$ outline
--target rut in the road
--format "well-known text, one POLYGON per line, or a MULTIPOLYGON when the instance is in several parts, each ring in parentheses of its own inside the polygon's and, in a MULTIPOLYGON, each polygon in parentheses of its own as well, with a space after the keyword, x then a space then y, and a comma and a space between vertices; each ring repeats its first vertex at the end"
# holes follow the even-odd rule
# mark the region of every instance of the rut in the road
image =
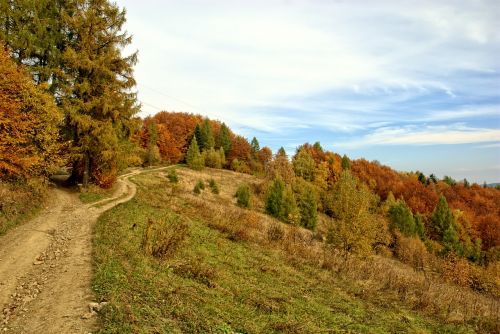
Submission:
POLYGON ((113 197, 96 203, 84 205, 79 200, 76 195, 60 189, 53 189, 53 203, 35 219, 11 231, 0 239, 0 329, 7 332, 26 333, 88 333, 95 329, 95 317, 89 317, 88 303, 92 301, 91 281, 92 277, 92 265, 91 261, 93 225, 101 213, 120 203, 130 200, 135 194, 135 185, 127 179, 138 172, 138 171, 120 177, 117 189, 113 197))

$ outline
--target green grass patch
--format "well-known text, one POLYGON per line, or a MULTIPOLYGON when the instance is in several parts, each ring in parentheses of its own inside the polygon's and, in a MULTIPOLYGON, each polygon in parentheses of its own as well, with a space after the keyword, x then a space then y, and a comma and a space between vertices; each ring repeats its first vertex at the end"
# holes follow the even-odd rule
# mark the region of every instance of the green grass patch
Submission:
POLYGON ((100 333, 435 333, 469 333, 471 329, 452 324, 444 324, 427 315, 414 312, 397 303, 377 303, 366 301, 356 293, 358 288, 328 271, 301 264, 291 264, 281 252, 249 242, 232 241, 219 231, 208 227, 207 221, 182 213, 183 208, 191 209, 189 203, 168 193, 167 182, 152 174, 133 177, 139 188, 135 198, 108 211, 100 217, 95 228, 94 249, 95 271, 93 288, 98 300, 110 302, 100 314, 100 333), (143 246, 144 234, 150 220, 168 223, 174 214, 188 224, 189 230, 183 245, 167 258, 161 259, 148 255, 143 246), (176 204, 176 212, 171 212, 172 203, 176 204))

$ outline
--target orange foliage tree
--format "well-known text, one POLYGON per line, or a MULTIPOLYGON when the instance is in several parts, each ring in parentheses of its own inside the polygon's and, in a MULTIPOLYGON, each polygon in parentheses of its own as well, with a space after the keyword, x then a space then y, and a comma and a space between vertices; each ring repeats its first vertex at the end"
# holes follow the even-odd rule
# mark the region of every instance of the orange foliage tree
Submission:
POLYGON ((0 44, 0 174, 0 178, 5 179, 47 175, 59 161, 60 144, 58 142, 58 128, 62 120, 62 115, 56 106, 51 96, 43 92, 42 87, 35 87, 25 70, 13 62, 4 48, 0 44))

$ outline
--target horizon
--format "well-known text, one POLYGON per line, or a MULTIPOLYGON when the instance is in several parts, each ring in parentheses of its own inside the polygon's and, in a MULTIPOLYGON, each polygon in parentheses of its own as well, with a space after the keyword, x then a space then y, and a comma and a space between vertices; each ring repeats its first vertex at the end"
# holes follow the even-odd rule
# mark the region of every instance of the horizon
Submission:
POLYGON ((138 96, 142 106, 140 117, 151 115, 161 110, 190 112, 225 122, 236 132, 250 139, 255 135, 262 146, 268 146, 275 152, 282 145, 290 156, 300 144, 319 141, 325 149, 357 159, 376 160, 399 171, 420 171, 427 175, 432 173, 441 178, 445 175, 482 184, 500 182, 500 60, 493 55, 500 54, 500 23, 496 19, 500 11, 500 4, 490 1, 462 4, 446 1, 437 5, 427 1, 402 3, 387 1, 379 3, 306 1, 236 2, 216 1, 209 6, 200 1, 173 2, 120 0, 116 3, 127 10, 126 30, 133 35, 132 44, 124 53, 139 50, 139 61, 135 68, 138 96))

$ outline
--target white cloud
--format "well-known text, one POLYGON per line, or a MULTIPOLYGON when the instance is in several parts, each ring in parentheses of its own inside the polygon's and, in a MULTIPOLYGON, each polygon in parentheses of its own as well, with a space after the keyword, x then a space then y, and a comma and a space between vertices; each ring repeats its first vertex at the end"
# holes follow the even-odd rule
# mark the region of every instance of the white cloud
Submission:
POLYGON ((335 143, 335 146, 350 148, 355 148, 367 146, 384 145, 431 145, 454 144, 475 143, 496 142, 500 142, 500 129, 476 128, 468 127, 462 124, 453 124, 445 126, 423 126, 421 127, 413 125, 401 127, 382 127, 358 139, 337 143, 335 143))

